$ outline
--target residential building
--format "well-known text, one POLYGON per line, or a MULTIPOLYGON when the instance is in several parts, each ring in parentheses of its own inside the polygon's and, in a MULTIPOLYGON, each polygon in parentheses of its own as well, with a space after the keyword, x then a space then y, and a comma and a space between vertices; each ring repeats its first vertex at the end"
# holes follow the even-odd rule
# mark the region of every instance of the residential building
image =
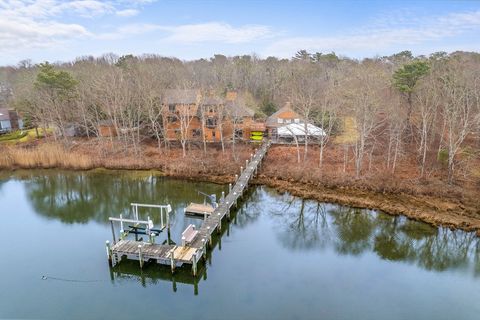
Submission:
POLYGON ((254 119, 254 111, 247 107, 242 96, 234 92, 227 92, 224 98, 212 93, 202 93, 198 90, 192 90, 172 89, 165 92, 163 101, 165 109, 164 120, 164 124, 167 139, 171 141, 181 139, 203 141, 202 132, 204 132, 206 142, 212 142, 229 141, 233 139, 248 140, 251 136, 252 129, 258 130, 258 125, 254 119))

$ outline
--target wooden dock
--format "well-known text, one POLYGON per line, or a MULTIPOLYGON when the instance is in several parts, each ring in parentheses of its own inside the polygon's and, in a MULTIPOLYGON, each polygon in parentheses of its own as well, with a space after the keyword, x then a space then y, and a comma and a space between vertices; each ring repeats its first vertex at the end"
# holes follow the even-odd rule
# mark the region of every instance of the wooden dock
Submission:
POLYGON ((237 205, 239 199, 248 187, 248 184, 253 176, 255 175, 270 145, 270 142, 265 142, 248 161, 246 159, 245 168, 241 167, 240 175, 236 180, 234 185, 229 184, 229 193, 225 198, 221 199, 219 205, 211 215, 207 217, 202 226, 198 229, 198 233, 194 240, 191 242, 190 246, 201 250, 205 250, 207 244, 211 242, 211 236, 216 230, 221 231, 221 224, 224 217, 230 218, 230 212, 232 207, 237 205))
POLYGON ((188 245, 183 246, 165 245, 128 240, 121 240, 110 245, 109 241, 106 243, 107 255, 112 265, 118 264, 122 257, 126 255, 127 259, 138 260, 142 269, 144 262, 153 261, 160 264, 170 265, 173 273, 175 268, 184 264, 191 264, 193 275, 196 276, 197 272, 197 263, 201 258, 206 256, 208 246, 212 245, 212 234, 216 231, 221 232, 222 221, 225 217, 230 218, 230 213, 233 206, 237 206, 239 199, 245 192, 251 179, 257 172, 260 165, 270 146, 270 142, 266 141, 245 163, 245 167, 241 167, 233 185, 229 183, 229 193, 221 198, 215 210, 205 218, 201 227, 197 231, 196 235, 188 245))

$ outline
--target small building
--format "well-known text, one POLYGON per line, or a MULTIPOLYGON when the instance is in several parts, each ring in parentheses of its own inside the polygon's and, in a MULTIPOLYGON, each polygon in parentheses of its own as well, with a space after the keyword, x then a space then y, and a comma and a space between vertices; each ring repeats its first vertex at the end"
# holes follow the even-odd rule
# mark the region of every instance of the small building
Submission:
POLYGON ((291 104, 288 102, 280 109, 267 118, 266 123, 266 132, 269 137, 274 137, 276 134, 278 128, 287 124, 293 123, 298 124, 303 123, 302 117, 291 108, 291 104))
POLYGON ((24 127, 22 118, 19 115, 16 110, 4 108, 0 108, 0 133, 11 132, 9 131, 16 130, 20 130, 24 127))

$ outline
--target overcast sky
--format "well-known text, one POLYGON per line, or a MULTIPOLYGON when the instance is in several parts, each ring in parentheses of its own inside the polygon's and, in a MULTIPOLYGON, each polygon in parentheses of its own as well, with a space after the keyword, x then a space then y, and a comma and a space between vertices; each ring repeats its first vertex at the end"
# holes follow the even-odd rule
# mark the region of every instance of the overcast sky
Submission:
POLYGON ((388 55, 404 50, 410 50, 417 54, 426 54, 438 51, 480 51, 480 1, 335 1, 323 2, 319 1, 245 0, 241 1, 199 0, 116 0, 106 1, 84 0, 72 1, 50 0, 0 0, 0 65, 15 64, 24 59, 31 59, 35 62, 48 61, 68 61, 84 55, 98 56, 104 53, 129 54, 152 53, 184 59, 208 58, 217 53, 232 55, 255 53, 262 57, 272 56, 291 57, 297 50, 304 49, 314 52, 331 52, 355 58, 379 55, 388 55))

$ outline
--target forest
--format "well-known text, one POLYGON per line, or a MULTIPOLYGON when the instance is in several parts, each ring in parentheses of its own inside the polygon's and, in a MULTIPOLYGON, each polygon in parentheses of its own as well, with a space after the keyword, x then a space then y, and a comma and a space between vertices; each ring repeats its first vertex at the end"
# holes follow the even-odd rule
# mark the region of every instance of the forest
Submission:
MULTIPOLYGON (((277 152, 278 168, 288 162, 287 174, 291 175, 295 168, 311 167, 320 179, 342 173, 356 179, 379 175, 417 181, 439 180, 447 184, 480 186, 480 54, 467 52, 439 52, 426 56, 415 56, 408 50, 390 56, 367 58, 360 60, 338 56, 334 53, 310 53, 302 49, 292 59, 263 58, 253 55, 227 57, 219 54, 209 59, 186 61, 157 55, 123 56, 108 54, 98 57, 82 57, 70 62, 32 64, 29 60, 21 61, 18 65, 1 67, 2 100, 11 108, 17 109, 24 116, 25 125, 51 133, 51 140, 61 143, 67 148, 73 142, 102 140, 97 129, 100 122, 110 121, 122 129, 112 142, 100 144, 103 155, 113 150, 123 155, 145 156, 145 146, 157 145, 160 156, 176 145, 166 141, 162 116, 165 105, 160 102, 166 89, 194 89, 222 96, 230 89, 242 93, 248 106, 255 111, 255 118, 261 121, 288 102, 305 119, 322 127, 327 134, 314 145, 306 141, 295 148, 283 148, 277 152), (72 125, 83 130, 83 138, 69 138, 64 132, 72 125), (288 157, 282 154, 293 152, 294 156, 288 157)), ((198 148, 191 142, 186 157, 199 157, 198 148)), ((226 146, 233 143, 231 138, 225 137, 226 146)), ((235 153, 240 149, 231 148, 235 153)))

